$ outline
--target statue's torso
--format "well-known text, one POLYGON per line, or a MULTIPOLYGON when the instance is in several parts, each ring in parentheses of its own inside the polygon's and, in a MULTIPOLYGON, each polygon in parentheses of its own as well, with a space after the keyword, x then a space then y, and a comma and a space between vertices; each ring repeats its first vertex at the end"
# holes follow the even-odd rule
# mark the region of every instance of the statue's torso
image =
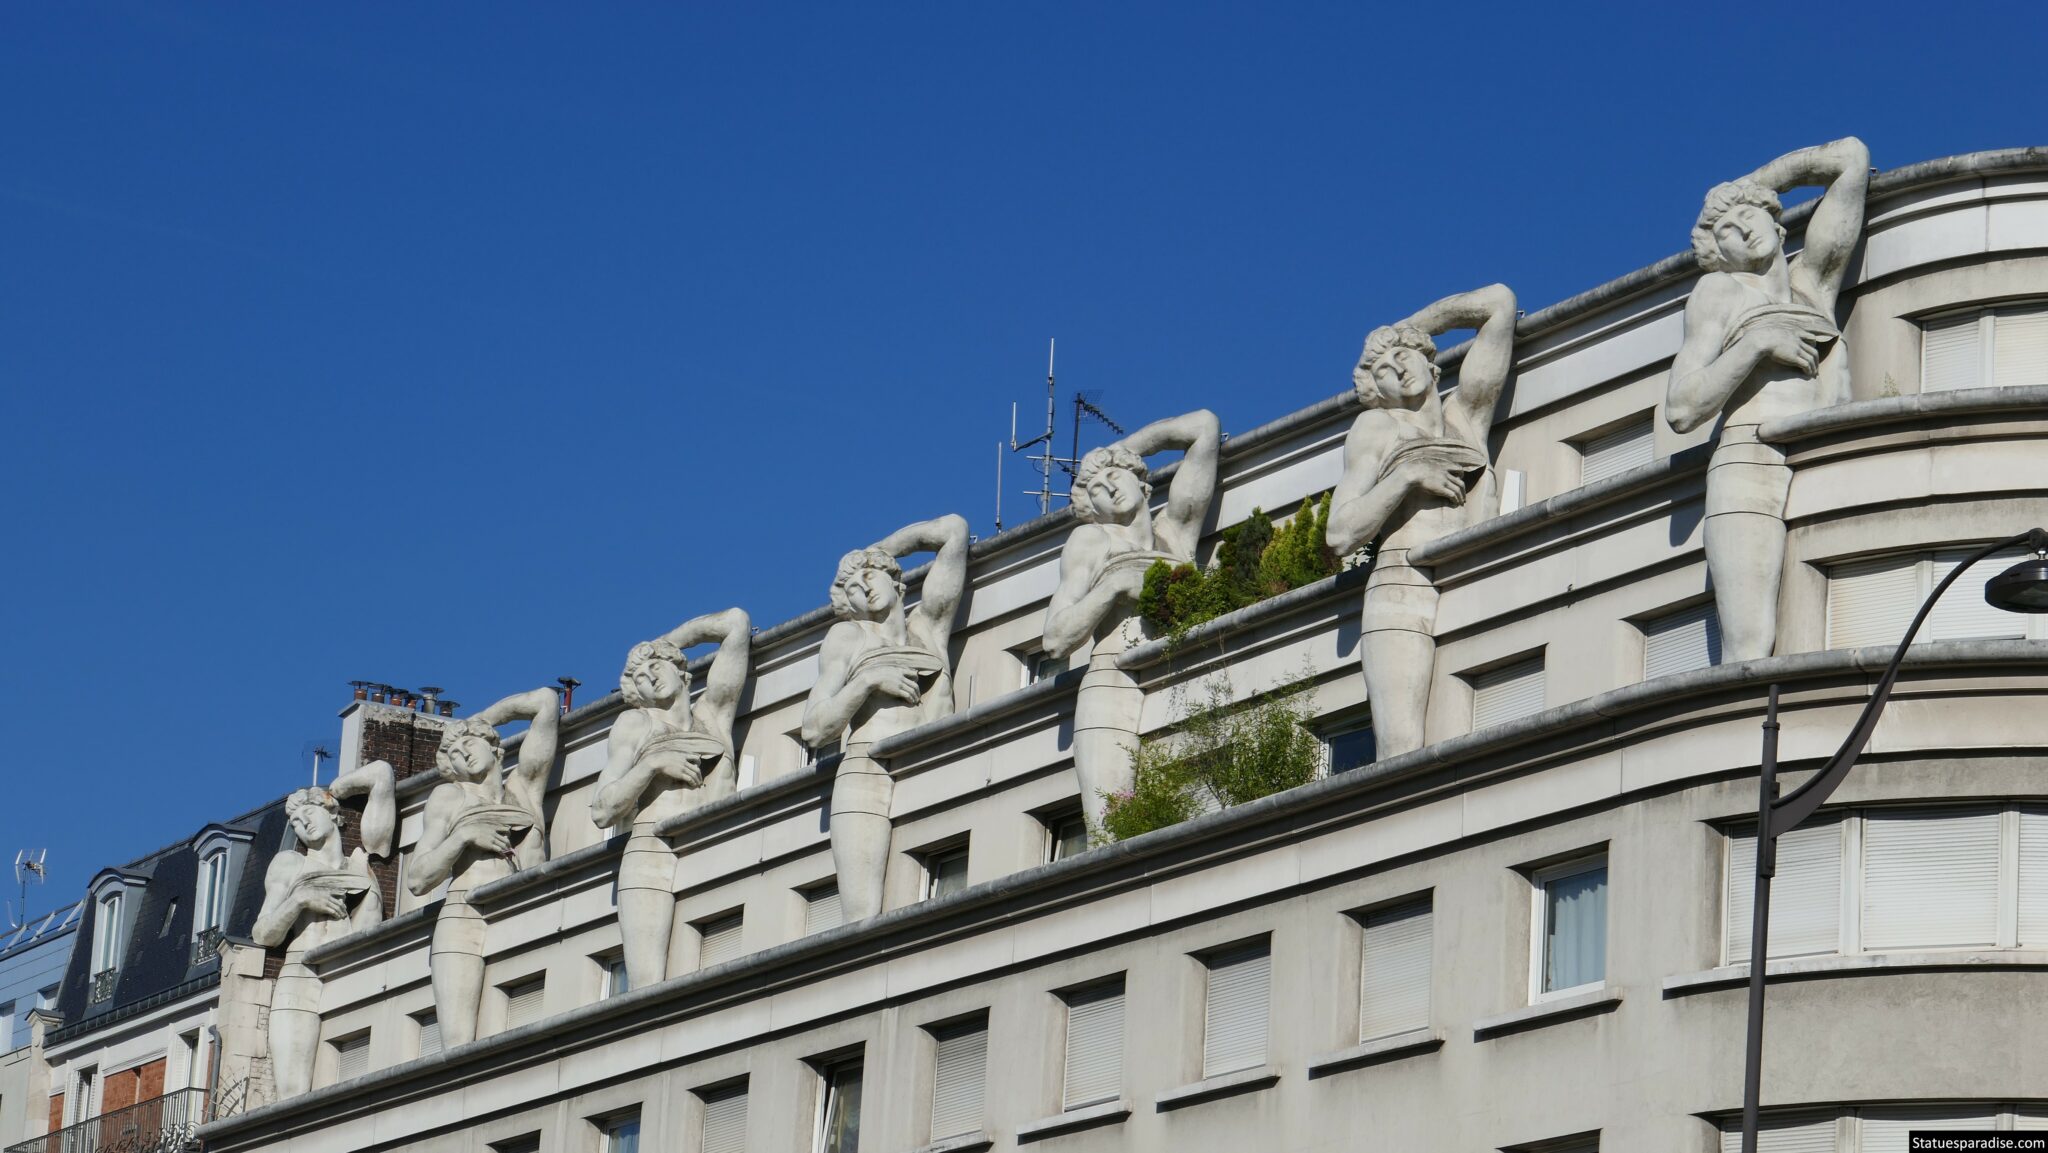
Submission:
MULTIPOLYGON (((1810 377, 1795 368, 1772 361, 1760 362, 1724 406, 1724 425, 1754 425, 1827 407, 1849 398, 1849 365, 1844 343, 1839 337, 1822 348, 1818 372, 1810 377)), ((1723 272, 1740 290, 1737 304, 1732 306, 1728 320, 1731 328, 1754 309, 1770 306, 1795 305, 1826 316, 1832 311, 1821 308, 1795 287, 1775 292, 1757 275, 1723 272)))

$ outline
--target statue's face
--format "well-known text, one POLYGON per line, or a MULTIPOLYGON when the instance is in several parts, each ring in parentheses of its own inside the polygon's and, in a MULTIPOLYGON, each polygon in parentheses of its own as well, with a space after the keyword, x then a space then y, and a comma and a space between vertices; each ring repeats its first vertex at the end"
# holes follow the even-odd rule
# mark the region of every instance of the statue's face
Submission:
POLYGON ((445 775, 453 779, 469 782, 482 781, 499 768, 499 751, 481 738, 471 736, 459 739, 453 743, 443 742, 436 754, 437 763, 445 775))
POLYGON ((643 698, 664 703, 672 703, 684 688, 684 675, 673 662, 665 660, 650 660, 642 663, 632 676, 636 686, 643 698))
POLYGON ((1436 384, 1436 374, 1431 359, 1415 348, 1397 347, 1375 359, 1370 369, 1375 390, 1384 404, 1405 408, 1415 408, 1436 384))
POLYGON ((901 593, 896 580, 885 570, 870 566, 861 569, 844 587, 848 603, 856 613, 869 617, 878 617, 887 613, 899 603, 901 593))
POLYGON ((1724 267, 1731 270, 1756 271, 1768 265, 1780 250, 1784 230, 1765 208, 1741 203, 1724 213, 1713 226, 1713 237, 1724 267))
POLYGON ((1128 469, 1117 467, 1106 467, 1094 471, 1087 487, 1088 501, 1098 518, 1125 524, 1129 524, 1144 505, 1149 494, 1149 486, 1128 469))
POLYGON ((324 844, 337 830, 336 818, 324 806, 317 804, 304 804, 296 807, 290 818, 290 825, 300 843, 309 847, 317 847, 324 844))

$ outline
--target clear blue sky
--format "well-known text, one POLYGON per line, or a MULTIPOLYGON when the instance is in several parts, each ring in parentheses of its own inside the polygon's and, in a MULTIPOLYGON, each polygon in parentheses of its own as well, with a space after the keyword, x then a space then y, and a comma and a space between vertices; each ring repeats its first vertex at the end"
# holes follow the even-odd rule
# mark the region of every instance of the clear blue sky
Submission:
POLYGON ((1502 279, 1533 310, 1681 249, 1703 190, 1792 148, 1856 132, 1882 168, 1970 150, 2048 143, 2040 65, 2048 4, 1865 6, 1838 25, 1834 6, 1324 5, 961 5, 701 6, 13 4, 0 9, 0 475, 7 493, 0 848, 50 847, 52 882, 36 906, 75 896, 90 875, 279 794, 305 777, 301 746, 336 734, 349 678, 445 686, 469 708, 569 673, 606 692, 629 645, 699 612, 741 603, 765 626, 821 603, 837 555, 912 519, 957 510, 990 531, 994 453, 1013 401, 1041 404, 1045 340, 1058 336, 1062 386, 1093 389, 1124 424, 1206 405, 1237 432, 1342 390, 1365 331, 1447 293, 1502 279))

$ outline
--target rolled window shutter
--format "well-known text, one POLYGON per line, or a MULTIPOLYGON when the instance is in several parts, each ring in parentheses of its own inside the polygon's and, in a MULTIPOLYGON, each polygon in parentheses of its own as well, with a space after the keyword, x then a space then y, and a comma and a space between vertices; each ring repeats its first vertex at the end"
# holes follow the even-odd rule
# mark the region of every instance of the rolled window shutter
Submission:
MULTIPOLYGON (((1917 639, 1928 640, 1979 638, 2023 638, 2026 634, 2028 617, 1991 606, 1984 598, 1985 584, 2001 571, 2024 557, 2026 553, 2016 550, 1993 554, 1960 576, 1932 609, 1917 639)), ((1942 550, 1934 555, 1929 591, 1978 550, 1974 549, 1942 550)))
POLYGON ((1648 414, 1609 432, 1578 443, 1582 458, 1581 485, 1589 484, 1649 463, 1655 459, 1654 424, 1648 414))
POLYGON ((1063 1109, 1070 1109, 1115 1099, 1122 1089, 1122 1056, 1125 1014, 1122 984, 1069 996, 1063 1109))
POLYGON ((505 989, 508 1001, 507 1016, 507 1028, 516 1028, 537 1020, 542 1016, 545 980, 533 980, 505 989))
POLYGON ((1939 809, 1872 814, 1865 818, 1862 923, 1863 947, 1868 950, 1996 944, 2000 825, 1996 811, 1939 809))
POLYGON ((1828 647, 1843 648, 1897 643, 1922 599, 1918 556, 1904 556, 1843 563, 1830 567, 1828 589, 1828 647))
POLYGON ((1427 1028, 1430 1024, 1433 917, 1432 904, 1427 900, 1369 915, 1364 922, 1361 967, 1360 1041, 1364 1041, 1427 1028))
POLYGON ((369 1035, 365 1033, 336 1043, 338 1062, 338 1080, 347 1081, 363 1075, 368 1071, 369 1035))
POLYGON ((1643 624, 1644 644, 1644 679, 1709 667, 1718 661, 1721 646, 1718 616, 1713 602, 1705 602, 1643 624))
MULTIPOLYGON (((1842 827, 1838 820, 1798 828, 1779 838, 1777 871, 1772 890, 1769 955, 1774 958, 1838 952, 1840 945, 1842 827)), ((1749 960, 1756 844, 1754 832, 1731 836, 1726 894, 1726 964, 1744 963, 1749 960)))
POLYGON ((1254 950, 1237 951, 1209 961, 1205 1018, 1203 1076, 1207 1077, 1265 1064, 1266 1056, 1270 963, 1268 947, 1262 944, 1254 950))
POLYGON ((1924 1107, 1867 1109, 1862 1112, 1859 1153, 1908 1153, 1908 1134, 1915 1129, 1972 1130, 1994 1130, 1997 1116, 1989 1111, 1974 1111, 1968 1106, 1932 1106, 1924 1107))
POLYGON ((2048 384, 2048 309, 2035 308, 2027 311, 2002 313, 1994 319, 1993 352, 1993 383, 2000 388, 2048 384))
POLYGON ((987 1063, 987 1027, 982 1024, 938 1038, 935 1049, 931 1138, 935 1141, 973 1132, 981 1127, 987 1063))
POLYGON ((735 1090, 728 1090, 706 1099, 703 1112, 702 1153, 745 1153, 748 1106, 748 1092, 744 1086, 735 1090))
POLYGON ((2048 946, 2048 811, 2022 809, 2019 814, 2018 857, 2018 890, 2017 943, 2021 946, 2048 946))
POLYGON ((805 931, 807 935, 833 928, 843 923, 843 917, 839 892, 835 884, 810 891, 806 895, 807 902, 805 931))
MULTIPOLYGON (((1760 1120, 1757 1146, 1759 1153, 1837 1153, 1838 1123, 1834 1117, 1806 1114, 1783 1117, 1768 1117, 1760 1120)), ((1721 1153, 1739 1153, 1741 1146, 1741 1125, 1738 1117, 1724 1123, 1721 1133, 1721 1153)))
POLYGON ((1983 379, 1979 317, 1974 316, 1929 324, 1923 327, 1922 393, 1979 387, 1983 379))
POLYGON ((438 1019, 436 1015, 428 1015, 418 1019, 419 1029, 419 1056, 426 1056, 441 1052, 443 1047, 438 1019))
POLYGON ((2018 1108, 2015 1112, 2013 1129, 2017 1131, 2048 1131, 2048 1109, 2038 1106, 2018 1108))
POLYGON ((707 968, 740 956, 743 930, 743 917, 739 913, 705 923, 701 929, 700 968, 707 968))
POLYGON ((1538 656, 1473 677, 1473 726, 1475 730, 1502 723, 1540 711, 1544 705, 1545 681, 1542 657, 1538 656))

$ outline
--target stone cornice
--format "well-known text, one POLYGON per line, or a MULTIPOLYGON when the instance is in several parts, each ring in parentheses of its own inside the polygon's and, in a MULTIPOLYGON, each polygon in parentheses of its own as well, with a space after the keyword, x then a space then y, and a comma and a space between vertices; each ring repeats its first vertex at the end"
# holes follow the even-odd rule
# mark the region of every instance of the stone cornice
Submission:
POLYGON ((2048 418, 2048 385, 1979 388, 1853 401, 1763 423, 1758 432, 1759 439, 1775 444, 1792 444, 1838 433, 1861 431, 1906 422, 1950 417, 2022 412, 2048 418))

